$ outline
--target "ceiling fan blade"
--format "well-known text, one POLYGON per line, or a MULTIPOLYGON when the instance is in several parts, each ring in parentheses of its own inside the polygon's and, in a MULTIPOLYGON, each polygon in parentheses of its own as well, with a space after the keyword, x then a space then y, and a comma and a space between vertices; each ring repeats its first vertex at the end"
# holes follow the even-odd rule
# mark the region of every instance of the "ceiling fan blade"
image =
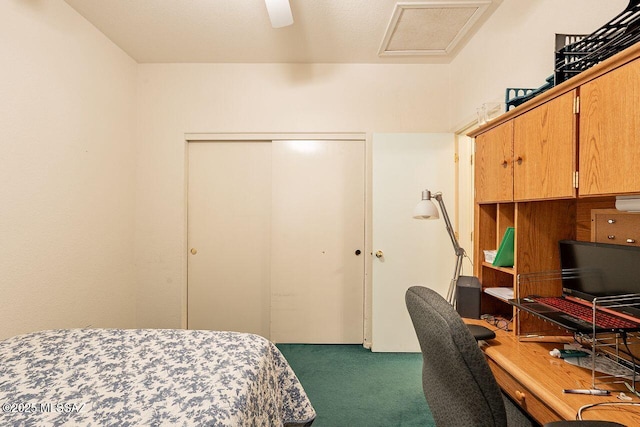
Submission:
POLYGON ((293 23, 293 18, 289 0, 265 0, 266 5, 267 9, 271 22, 273 28, 279 28, 294 24, 293 23))

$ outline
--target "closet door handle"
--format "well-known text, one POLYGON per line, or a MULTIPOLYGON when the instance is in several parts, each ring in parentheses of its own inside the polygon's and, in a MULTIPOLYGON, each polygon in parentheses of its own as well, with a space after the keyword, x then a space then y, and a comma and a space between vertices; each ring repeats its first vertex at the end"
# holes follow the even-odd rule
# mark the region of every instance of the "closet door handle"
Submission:
POLYGON ((517 164, 520 165, 522 164, 523 160, 524 159, 520 156, 518 156, 516 160, 517 164))

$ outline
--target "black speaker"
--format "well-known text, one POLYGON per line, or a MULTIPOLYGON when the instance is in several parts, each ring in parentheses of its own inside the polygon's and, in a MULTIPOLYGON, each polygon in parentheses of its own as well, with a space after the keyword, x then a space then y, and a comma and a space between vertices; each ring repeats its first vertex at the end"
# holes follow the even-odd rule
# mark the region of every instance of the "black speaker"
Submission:
POLYGON ((480 311, 480 304, 482 288, 478 278, 473 276, 460 276, 457 282, 456 290, 456 309, 460 316, 468 318, 479 319, 481 314, 480 311))

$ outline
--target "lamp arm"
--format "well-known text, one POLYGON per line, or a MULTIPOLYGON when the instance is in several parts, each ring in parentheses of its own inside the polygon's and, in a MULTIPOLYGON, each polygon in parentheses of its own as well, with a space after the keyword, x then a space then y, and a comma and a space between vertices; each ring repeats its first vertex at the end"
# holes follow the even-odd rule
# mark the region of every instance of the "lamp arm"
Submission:
POLYGON ((449 287, 447 295, 447 300, 450 304, 455 305, 455 291, 459 277, 460 277, 465 250, 460 246, 456 237, 442 197, 442 193, 438 192, 434 196, 438 203, 442 212, 446 228, 453 245, 456 256, 457 256, 454 274, 449 287))
POLYGON ((442 193, 437 192, 434 196, 438 202, 443 215, 444 222, 450 238, 452 242, 456 256, 464 256, 465 250, 461 248, 456 237, 443 200, 442 193))

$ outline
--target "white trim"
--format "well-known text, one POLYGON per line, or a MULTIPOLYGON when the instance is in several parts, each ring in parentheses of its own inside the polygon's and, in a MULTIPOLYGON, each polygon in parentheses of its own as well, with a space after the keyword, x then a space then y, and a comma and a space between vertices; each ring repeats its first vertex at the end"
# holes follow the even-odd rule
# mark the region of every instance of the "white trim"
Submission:
POLYGON ((366 133, 362 132, 351 132, 349 133, 184 133, 184 139, 188 142, 217 141, 262 141, 285 140, 295 140, 299 139, 308 140, 357 140, 362 141, 366 140, 366 133))
POLYGON ((479 127, 479 126, 476 116, 470 116, 459 123, 452 128, 452 133, 460 135, 466 134, 474 130, 479 127))
POLYGON ((372 321, 372 283, 373 261, 372 255, 373 251, 373 231, 372 222, 373 214, 372 203, 373 175, 372 146, 373 134, 367 134, 365 142, 365 242, 364 259, 365 269, 364 292, 364 315, 363 348, 372 349, 372 332, 373 328, 372 321))
POLYGON ((189 179, 189 150, 188 141, 183 141, 184 151, 184 156, 183 169, 184 175, 183 190, 184 194, 183 201, 183 217, 184 237, 182 247, 182 267, 181 308, 181 329, 188 329, 188 249, 188 209, 189 179))

